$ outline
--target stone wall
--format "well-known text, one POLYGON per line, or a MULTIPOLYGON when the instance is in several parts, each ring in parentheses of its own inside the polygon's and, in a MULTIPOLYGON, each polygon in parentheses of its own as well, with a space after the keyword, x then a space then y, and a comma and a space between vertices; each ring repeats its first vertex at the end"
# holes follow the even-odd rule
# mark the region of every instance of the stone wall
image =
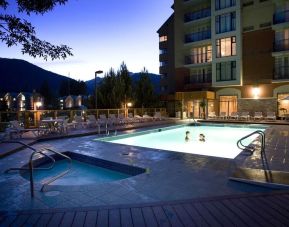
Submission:
POLYGON ((275 112, 277 116, 277 99, 275 98, 271 98, 269 99, 238 99, 238 112, 244 112, 249 111, 250 115, 253 116, 254 116, 254 112, 262 112, 266 117, 266 113, 269 112, 275 112))

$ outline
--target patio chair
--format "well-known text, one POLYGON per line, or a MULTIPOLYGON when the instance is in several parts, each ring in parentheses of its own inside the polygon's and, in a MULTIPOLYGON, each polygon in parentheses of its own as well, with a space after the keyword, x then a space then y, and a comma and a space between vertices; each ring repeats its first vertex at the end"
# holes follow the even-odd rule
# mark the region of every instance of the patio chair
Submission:
POLYGON ((254 120, 262 120, 263 119, 263 115, 262 112, 255 112, 254 114, 254 118, 253 116, 254 120))
POLYGON ((232 112, 230 115, 231 120, 232 119, 234 119, 238 120, 239 119, 239 115, 238 112, 232 112))
POLYGON ((95 115, 87 115, 87 122, 86 120, 87 127, 95 127, 99 124, 98 123, 96 119, 95 115))
POLYGON ((146 121, 152 121, 154 118, 153 117, 148 115, 149 114, 144 114, 142 118, 146 121))
POLYGON ((247 112, 241 112, 239 118, 240 120, 244 119, 245 120, 249 120, 250 118, 249 112, 245 111, 247 112))
POLYGON ((227 119, 227 117, 228 117, 226 112, 220 112, 219 118, 222 119, 227 119))
POLYGON ((264 118, 267 120, 276 120, 276 116, 275 112, 267 112, 267 116, 264 118))
POLYGON ((99 118, 97 121, 100 126, 106 126, 107 124, 107 118, 105 114, 101 114, 100 113, 99 118))
POLYGON ((154 120, 162 120, 161 112, 155 112, 154 116, 153 117, 154 120))
POLYGON ((9 135, 9 138, 12 138, 12 135, 15 134, 18 138, 22 138, 23 134, 27 132, 32 132, 36 138, 37 137, 41 134, 41 133, 46 131, 46 129, 39 128, 35 129, 26 129, 22 126, 20 122, 16 120, 12 121, 10 121, 10 127, 6 129, 6 131, 9 135))
POLYGON ((217 117, 214 111, 213 112, 209 112, 208 115, 208 119, 216 119, 217 117))
POLYGON ((68 134, 68 129, 72 127, 74 127, 74 123, 69 123, 69 119, 68 118, 64 120, 63 120, 62 124, 59 125, 59 132, 62 134, 68 134))
POLYGON ((74 128, 84 128, 85 124, 86 125, 82 117, 82 116, 75 115, 74 118, 75 119, 71 122, 74 124, 74 128))

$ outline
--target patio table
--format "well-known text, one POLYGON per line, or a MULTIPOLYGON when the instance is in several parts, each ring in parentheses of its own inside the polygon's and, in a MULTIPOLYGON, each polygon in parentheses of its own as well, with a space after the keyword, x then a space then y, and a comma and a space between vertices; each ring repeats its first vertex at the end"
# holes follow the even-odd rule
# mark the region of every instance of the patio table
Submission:
POLYGON ((64 120, 62 119, 45 119, 40 121, 40 126, 46 125, 50 133, 61 133, 61 127, 63 126, 64 120))

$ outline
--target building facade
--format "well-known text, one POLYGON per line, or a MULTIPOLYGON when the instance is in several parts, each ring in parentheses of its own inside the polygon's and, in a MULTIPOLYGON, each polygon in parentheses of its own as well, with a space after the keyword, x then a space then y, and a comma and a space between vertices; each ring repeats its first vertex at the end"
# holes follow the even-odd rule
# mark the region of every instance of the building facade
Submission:
POLYGON ((249 111, 252 116, 257 110, 265 113, 269 111, 275 112, 280 116, 287 110, 289 114, 289 101, 285 99, 289 96, 289 1, 280 0, 175 0, 173 5, 174 13, 158 31, 160 39, 160 61, 162 63, 161 47, 173 42, 168 52, 166 58, 170 60, 173 56, 174 62, 167 61, 165 67, 169 74, 165 72, 161 63, 160 70, 162 77, 162 85, 169 84, 174 86, 163 87, 163 98, 169 100, 173 99, 181 104, 181 110, 196 117, 206 115, 210 112, 226 112, 228 116, 233 112, 240 112, 249 111), (167 37, 166 41, 161 42, 163 36, 167 37))

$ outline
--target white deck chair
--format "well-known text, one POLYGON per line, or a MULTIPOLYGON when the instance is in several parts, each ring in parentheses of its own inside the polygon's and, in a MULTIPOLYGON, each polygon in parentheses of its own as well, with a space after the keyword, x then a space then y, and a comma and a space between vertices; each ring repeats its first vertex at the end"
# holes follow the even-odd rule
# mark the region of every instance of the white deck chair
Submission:
POLYGON ((249 120, 250 118, 249 112, 241 112, 239 118, 240 119, 249 120))
POLYGON ((87 115, 87 121, 86 122, 88 127, 95 127, 99 124, 98 123, 96 119, 95 115, 87 115))
POLYGON ((227 119, 227 117, 228 117, 226 112, 220 112, 219 118, 222 119, 227 119))
POLYGON ((26 129, 22 126, 20 122, 16 120, 12 121, 10 121, 10 126, 11 127, 7 128, 7 132, 9 133, 9 137, 12 138, 12 134, 16 134, 17 137, 22 138, 23 134, 27 132, 32 132, 36 138, 37 137, 41 134, 41 133, 46 131, 46 129, 39 128, 35 129, 26 129))
POLYGON ((275 112, 267 112, 267 116, 264 118, 267 120, 276 120, 276 116, 275 112))
POLYGON ((100 113, 99 118, 97 121, 100 126, 106 126, 108 120, 107 119, 106 115, 105 114, 101 114, 100 113))
POLYGON ((262 112, 255 112, 254 115, 254 120, 262 120, 263 119, 263 115, 262 112))
POLYGON ((154 116, 153 117, 154 120, 162 120, 161 112, 155 112, 154 116))
POLYGON ((71 122, 74 124, 74 128, 78 128, 79 127, 84 128, 85 124, 86 125, 82 117, 82 116, 75 115, 74 118, 75 119, 71 122))
POLYGON ((230 115, 231 120, 232 119, 234 119, 238 120, 239 119, 239 115, 238 112, 232 112, 230 115))
POLYGON ((211 119, 216 119, 217 117, 214 111, 213 112, 209 112, 208 114, 208 118, 211 119))

